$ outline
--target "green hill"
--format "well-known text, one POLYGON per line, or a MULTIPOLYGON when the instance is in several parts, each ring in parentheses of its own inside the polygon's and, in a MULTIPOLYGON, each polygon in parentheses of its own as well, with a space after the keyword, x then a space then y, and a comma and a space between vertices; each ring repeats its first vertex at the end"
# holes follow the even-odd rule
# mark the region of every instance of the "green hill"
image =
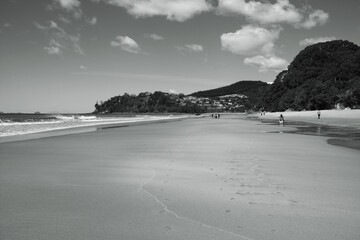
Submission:
POLYGON ((288 70, 285 70, 278 74, 273 84, 269 86, 259 102, 259 106, 269 111, 283 111, 288 109, 299 110, 332 109, 337 103, 346 107, 358 107, 360 104, 360 47, 355 44, 348 41, 338 40, 315 44, 307 47, 299 53, 288 67, 288 70))
POLYGON ((255 98, 259 96, 259 89, 262 89, 268 85, 264 82, 260 81, 240 81, 233 84, 226 86, 214 89, 202 91, 200 91, 190 94, 190 96, 199 97, 210 97, 208 98, 223 96, 225 95, 238 94, 244 95, 250 98, 255 97, 255 98))

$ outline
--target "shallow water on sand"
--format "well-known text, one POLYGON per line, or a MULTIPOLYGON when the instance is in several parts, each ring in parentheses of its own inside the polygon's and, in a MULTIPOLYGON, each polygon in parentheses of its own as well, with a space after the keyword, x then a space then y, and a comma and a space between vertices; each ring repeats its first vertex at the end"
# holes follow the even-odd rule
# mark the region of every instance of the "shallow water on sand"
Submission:
POLYGON ((279 125, 278 131, 270 132, 273 133, 283 133, 300 134, 307 135, 328 137, 329 138, 327 142, 332 145, 340 146, 360 150, 360 130, 356 128, 348 127, 331 126, 327 125, 315 124, 297 121, 288 121, 284 124, 279 124, 277 120, 261 119, 260 121, 263 123, 273 125, 279 125), (288 129, 283 127, 292 127, 295 129, 288 129))

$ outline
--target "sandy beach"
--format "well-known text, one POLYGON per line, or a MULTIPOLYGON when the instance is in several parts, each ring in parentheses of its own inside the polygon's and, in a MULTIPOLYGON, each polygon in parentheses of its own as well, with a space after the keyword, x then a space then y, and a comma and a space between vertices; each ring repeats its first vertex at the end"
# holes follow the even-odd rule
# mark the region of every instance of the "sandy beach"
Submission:
MULTIPOLYGON (((360 163, 358 150, 329 145, 326 137, 282 133, 292 127, 265 124, 255 121, 244 120, 243 115, 222 115, 221 119, 201 118, 151 124, 107 128, 96 131, 0 144, 0 238, 8 240, 61 240, 121 239, 142 240, 197 239, 288 240, 327 240, 336 239, 349 240, 360 239, 359 223, 360 219, 360 163)), ((324 111, 322 121, 329 121, 324 111)), ((290 115, 285 114, 286 119, 290 119, 290 115)))

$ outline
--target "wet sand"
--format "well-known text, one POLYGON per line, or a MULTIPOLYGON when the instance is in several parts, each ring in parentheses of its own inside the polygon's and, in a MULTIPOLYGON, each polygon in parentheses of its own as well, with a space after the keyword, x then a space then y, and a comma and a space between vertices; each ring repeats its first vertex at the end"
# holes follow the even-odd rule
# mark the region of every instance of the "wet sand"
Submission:
POLYGON ((252 115, 260 118, 261 119, 272 119, 278 120, 281 113, 285 117, 285 121, 300 122, 306 122, 311 124, 326 125, 330 126, 347 127, 360 129, 360 109, 355 110, 324 110, 320 111, 320 118, 318 120, 317 111, 303 111, 297 112, 298 111, 281 112, 270 112, 263 115, 257 113, 252 115))
POLYGON ((250 239, 257 240, 359 239, 360 205, 360 170, 359 151, 330 145, 325 137, 280 133, 292 128, 284 126, 270 125, 244 120, 234 115, 222 115, 221 119, 204 118, 162 123, 102 129, 98 131, 0 144, 0 239, 75 239, 79 240, 106 239, 250 239))
POLYGON ((328 137, 327 142, 332 145, 345 147, 360 150, 360 110, 323 110, 319 119, 317 115, 317 111, 286 112, 281 112, 267 113, 263 115, 259 113, 249 115, 249 119, 256 119, 266 123, 279 124, 278 120, 281 113, 286 118, 285 125, 294 127, 296 129, 285 132, 290 133, 303 134, 328 137))

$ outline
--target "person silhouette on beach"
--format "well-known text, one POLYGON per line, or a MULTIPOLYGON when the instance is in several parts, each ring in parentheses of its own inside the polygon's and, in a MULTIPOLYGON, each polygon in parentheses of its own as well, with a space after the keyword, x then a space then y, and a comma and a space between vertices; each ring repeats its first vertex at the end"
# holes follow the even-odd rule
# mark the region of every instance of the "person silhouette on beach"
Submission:
POLYGON ((283 116, 284 115, 280 114, 279 121, 281 123, 283 123, 285 121, 283 116))
POLYGON ((321 112, 319 110, 317 111, 318 119, 320 119, 321 112))

